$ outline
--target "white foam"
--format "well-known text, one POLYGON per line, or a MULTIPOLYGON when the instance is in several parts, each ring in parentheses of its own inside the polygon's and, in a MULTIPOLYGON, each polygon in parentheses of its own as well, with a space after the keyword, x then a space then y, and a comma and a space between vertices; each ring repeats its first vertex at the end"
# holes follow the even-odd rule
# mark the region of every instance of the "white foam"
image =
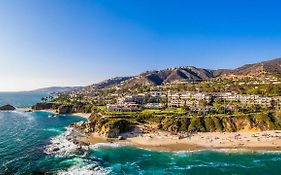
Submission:
POLYGON ((98 166, 92 165, 85 165, 83 166, 74 166, 70 168, 67 170, 60 171, 56 174, 61 175, 106 175, 110 173, 109 171, 105 170, 98 166))
POLYGON ((53 128, 50 128, 46 129, 42 129, 45 131, 51 132, 60 133, 62 131, 59 129, 53 128))
POLYGON ((17 110, 13 110, 15 111, 8 111, 14 113, 19 114, 19 116, 24 117, 28 120, 30 121, 35 120, 34 116, 31 115, 31 113, 23 111, 17 110))
POLYGON ((281 151, 277 150, 272 150, 274 151, 268 150, 255 150, 240 148, 219 148, 215 149, 204 149, 192 150, 176 151, 175 152, 180 154, 183 153, 192 153, 208 151, 216 152, 227 153, 267 153, 265 154, 270 153, 281 153, 281 151))
POLYGON ((54 118, 58 117, 58 115, 54 114, 50 114, 49 113, 48 118, 54 118))
POLYGON ((73 128, 68 127, 64 133, 63 134, 51 139, 50 142, 50 144, 45 147, 44 152, 47 154, 55 154, 61 156, 66 156, 72 154, 76 152, 80 149, 87 149, 86 146, 81 147, 73 142, 74 137, 75 137, 73 128))
POLYGON ((105 147, 117 148, 118 147, 127 146, 130 144, 128 143, 123 142, 121 143, 98 143, 90 146, 91 149, 95 149, 105 147))

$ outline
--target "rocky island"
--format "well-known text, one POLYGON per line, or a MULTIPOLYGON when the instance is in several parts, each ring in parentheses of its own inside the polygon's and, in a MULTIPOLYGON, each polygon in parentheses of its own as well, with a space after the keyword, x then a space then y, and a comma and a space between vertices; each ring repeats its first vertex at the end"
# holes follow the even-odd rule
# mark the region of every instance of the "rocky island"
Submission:
POLYGON ((9 111, 16 110, 16 108, 14 106, 7 104, 8 105, 0 106, 0 111, 9 111))

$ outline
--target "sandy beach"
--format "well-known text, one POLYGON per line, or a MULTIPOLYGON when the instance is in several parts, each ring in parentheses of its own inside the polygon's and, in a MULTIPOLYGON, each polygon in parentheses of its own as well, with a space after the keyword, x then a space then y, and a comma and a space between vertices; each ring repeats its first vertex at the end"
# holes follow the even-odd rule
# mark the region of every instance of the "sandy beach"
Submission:
POLYGON ((70 114, 73 115, 81 117, 88 119, 91 115, 91 113, 74 113, 70 114))
POLYGON ((132 138, 128 139, 134 144, 146 147, 161 149, 162 146, 166 150, 176 151, 183 150, 206 149, 238 149, 261 150, 281 150, 281 131, 264 131, 262 132, 244 132, 226 133, 212 132, 191 134, 189 137, 181 139, 177 136, 170 135, 158 133, 153 134, 149 134, 142 136, 132 138))
POLYGON ((144 148, 153 150, 170 151, 183 151, 206 150, 222 150, 226 149, 235 151, 236 150, 261 151, 281 151, 281 131, 271 131, 249 132, 216 132, 196 133, 190 134, 187 138, 182 138, 178 135, 173 135, 167 132, 159 131, 158 132, 145 134, 140 134, 136 136, 134 133, 126 133, 124 136, 132 135, 132 137, 129 136, 126 140, 110 139, 99 135, 95 133, 90 134, 86 137, 82 138, 82 141, 90 144, 105 143, 124 143, 144 148))

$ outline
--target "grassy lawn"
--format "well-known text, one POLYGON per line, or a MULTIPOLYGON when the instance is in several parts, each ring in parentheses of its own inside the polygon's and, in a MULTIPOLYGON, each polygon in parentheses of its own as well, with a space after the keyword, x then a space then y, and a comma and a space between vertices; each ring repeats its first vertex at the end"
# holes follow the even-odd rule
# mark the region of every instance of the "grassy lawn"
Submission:
POLYGON ((106 111, 107 110, 106 106, 97 106, 98 109, 102 111, 106 111))
POLYGON ((175 108, 171 109, 166 109, 162 110, 154 109, 147 109, 137 112, 105 112, 105 114, 110 115, 129 115, 146 114, 155 114, 159 115, 164 114, 184 114, 187 112, 184 109, 180 108, 175 108))
POLYGON ((180 108, 171 108, 167 109, 161 110, 156 110, 146 109, 142 111, 141 112, 141 113, 146 114, 185 114, 186 112, 184 109, 180 108))
POLYGON ((140 113, 138 112, 104 112, 106 116, 107 115, 135 115, 140 113))

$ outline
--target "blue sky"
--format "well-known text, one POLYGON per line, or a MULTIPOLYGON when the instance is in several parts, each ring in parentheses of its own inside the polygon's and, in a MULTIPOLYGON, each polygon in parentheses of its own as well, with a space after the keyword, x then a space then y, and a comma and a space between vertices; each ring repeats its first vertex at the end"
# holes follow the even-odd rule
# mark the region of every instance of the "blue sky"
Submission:
POLYGON ((88 0, 0 0, 0 91, 26 90, 49 86, 86 85, 94 83, 111 77, 137 74, 147 70, 156 70, 169 67, 191 65, 210 69, 225 68, 234 68, 247 63, 252 63, 273 58, 281 57, 281 2, 269 0, 265 1, 255 0, 189 0, 88 0))

